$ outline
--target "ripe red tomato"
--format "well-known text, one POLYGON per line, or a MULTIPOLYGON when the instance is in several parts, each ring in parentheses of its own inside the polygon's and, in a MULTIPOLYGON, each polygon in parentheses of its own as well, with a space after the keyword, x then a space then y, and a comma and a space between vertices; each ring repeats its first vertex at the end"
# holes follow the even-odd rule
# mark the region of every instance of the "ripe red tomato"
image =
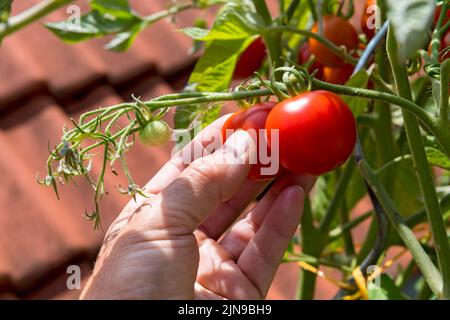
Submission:
MULTIPOLYGON (((309 45, 306 41, 300 48, 299 51, 298 60, 298 64, 301 65, 305 64, 309 59, 311 55, 311 51, 310 50, 309 45)), ((320 80, 323 80, 323 66, 315 59, 307 71, 311 73, 315 70, 317 70, 316 76, 315 77, 320 80)))
MULTIPOLYGON (((450 28, 445 34, 442 39, 441 42, 441 49, 440 47, 441 52, 445 49, 450 46, 450 28)), ((450 58, 450 51, 444 54, 442 53, 440 57, 441 61, 450 58)))
POLYGON ((266 48, 264 43, 261 37, 259 37, 251 43, 244 51, 240 56, 235 68, 233 79, 241 79, 250 77, 256 71, 261 67, 266 56, 266 48))
POLYGON ((354 66, 350 64, 347 64, 342 67, 336 68, 324 67, 324 80, 327 82, 341 85, 346 83, 350 78, 353 72, 354 68, 354 66))
MULTIPOLYGON (((306 174, 319 175, 331 171, 344 163, 352 153, 356 139, 356 129, 355 120, 350 109, 340 97, 333 93, 321 90, 304 93, 281 102, 272 109, 266 121, 266 128, 270 138, 271 130, 279 129, 279 152, 281 165, 287 169, 299 174, 306 174)), ((273 141, 269 140, 269 146, 273 147, 273 141)))
MULTIPOLYGON (((357 49, 359 41, 357 32, 355 30, 352 25, 343 18, 338 16, 325 16, 323 19, 323 32, 325 37, 336 45, 339 46, 345 46, 348 51, 357 49)), ((309 38, 308 42, 312 53, 322 65, 330 67, 338 67, 342 66, 346 63, 342 58, 335 54, 324 45, 313 38, 309 38)), ((318 34, 318 26, 316 22, 311 31, 318 34)))
MULTIPOLYGON (((259 129, 265 129, 265 122, 271 110, 277 104, 274 102, 265 102, 257 104, 249 109, 241 110, 233 114, 224 124, 222 128, 222 138, 224 142, 227 137, 227 130, 248 130, 252 129, 256 131, 257 148, 259 148, 259 129)), ((261 168, 269 165, 262 164, 259 160, 259 149, 258 152, 258 162, 252 166, 248 175, 248 178, 252 180, 268 180, 274 178, 281 172, 281 167, 276 175, 261 175, 261 168)))
MULTIPOLYGON (((368 40, 370 40, 374 37, 376 29, 368 25, 369 20, 371 17, 373 13, 368 13, 367 10, 370 6, 376 5, 376 0, 367 0, 365 4, 364 10, 361 19, 361 29, 366 36, 368 40)), ((372 23, 372 21, 369 22, 372 23)))

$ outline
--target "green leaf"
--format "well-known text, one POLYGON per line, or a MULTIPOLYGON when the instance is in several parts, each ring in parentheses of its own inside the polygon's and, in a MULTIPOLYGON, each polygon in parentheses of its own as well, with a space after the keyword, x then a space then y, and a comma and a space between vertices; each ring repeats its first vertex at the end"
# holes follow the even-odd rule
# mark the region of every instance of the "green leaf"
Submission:
POLYGON ((141 31, 146 27, 146 23, 139 23, 134 26, 128 31, 122 32, 116 35, 109 43, 105 45, 105 49, 115 51, 124 51, 128 49, 131 45, 139 33, 141 31))
POLYGON ((129 18, 134 16, 127 0, 91 0, 90 5, 92 9, 104 14, 110 15, 119 18, 129 18))
POLYGON ((428 161, 431 165, 434 165, 446 170, 450 170, 450 160, 442 150, 435 137, 430 135, 428 135, 424 137, 424 143, 427 157, 428 161))
POLYGON ((253 40, 253 38, 249 38, 244 40, 214 40, 208 45, 203 56, 198 60, 189 80, 189 84, 195 85, 198 91, 205 92, 219 92, 228 89, 237 60, 241 54, 253 40))
POLYGON ((450 160, 443 152, 438 149, 430 147, 428 147, 424 150, 426 150, 427 159, 431 165, 434 165, 441 168, 446 170, 450 170, 450 160))
POLYGON ((315 220, 321 220, 328 208, 331 200, 333 196, 336 185, 336 172, 334 171, 321 176, 317 180, 314 189, 314 196, 311 200, 311 207, 313 214, 315 220))
MULTIPOLYGON (((352 96, 341 96, 344 101, 345 101, 352 111, 355 118, 356 118, 368 107, 369 100, 352 96)), ((369 77, 365 70, 360 70, 359 72, 352 76, 350 80, 347 81, 345 85, 358 88, 364 88, 368 85, 369 77)))
POLYGON ((218 14, 210 31, 199 28, 187 28, 183 30, 185 34, 196 40, 208 41, 217 40, 229 40, 244 39, 257 34, 259 29, 263 24, 258 15, 253 12, 249 11, 248 6, 243 6, 232 3, 224 6, 218 14))
POLYGON ((11 5, 13 0, 4 0, 0 1, 0 23, 4 23, 4 22, 8 21, 9 18, 11 13, 11 5))
POLYGON ((380 283, 378 287, 375 283, 368 284, 368 292, 369 300, 406 300, 405 296, 402 294, 401 289, 396 286, 394 281, 386 274, 382 274, 378 279, 380 283))
POLYGON ((399 55, 402 62, 406 61, 406 59, 413 57, 419 49, 423 48, 429 38, 429 31, 434 15, 436 5, 435 1, 425 0, 387 0, 388 10, 387 15, 394 30, 394 32, 399 48, 399 55))

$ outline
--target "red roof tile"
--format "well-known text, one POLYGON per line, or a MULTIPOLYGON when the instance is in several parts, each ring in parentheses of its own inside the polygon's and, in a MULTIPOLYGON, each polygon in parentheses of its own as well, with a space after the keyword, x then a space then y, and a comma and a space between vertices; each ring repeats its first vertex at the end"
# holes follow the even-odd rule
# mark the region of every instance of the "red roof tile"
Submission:
MULTIPOLYGON (((91 223, 82 218, 83 210, 92 208, 92 188, 80 178, 77 187, 60 187, 61 200, 57 200, 52 190, 35 184, 35 174, 39 171, 44 176, 48 140, 52 144, 59 142, 63 125, 71 126, 70 117, 77 118, 81 113, 99 106, 111 105, 129 99, 132 92, 146 100, 182 88, 187 79, 186 70, 192 68, 195 57, 188 55, 192 41, 175 29, 190 25, 199 14, 211 23, 213 15, 194 10, 181 14, 174 25, 168 20, 159 21, 139 35, 130 49, 124 53, 106 52, 102 47, 107 39, 97 39, 75 45, 67 45, 43 28, 42 22, 64 20, 67 16, 64 7, 53 14, 5 39, 0 50, 0 173, 3 187, 0 196, 0 299, 44 299, 48 298, 65 299, 76 299, 80 290, 67 290, 66 284, 67 276, 66 269, 68 265, 75 264, 81 267, 84 284, 91 271, 92 265, 104 235, 103 231, 94 231, 91 223)), ((137 183, 143 184, 160 168, 170 155, 171 145, 164 148, 148 148, 136 141, 136 145, 128 155, 128 164, 137 183)), ((109 174, 106 180, 106 187, 110 192, 101 203, 103 223, 105 230, 128 199, 114 191, 118 184, 124 184, 125 180, 119 170, 119 177, 109 174)), ((294 285, 285 292, 286 279, 293 279, 296 267, 283 267, 278 277, 288 276, 273 288, 270 297, 292 297, 294 285)), ((131 0, 132 7, 142 14, 150 14, 164 8, 168 2, 163 0, 149 1, 131 0)), ((17 13, 40 0, 15 0, 12 12, 17 13)), ((222 113, 236 111, 235 103, 226 103, 222 113)), ((93 174, 98 174, 98 162, 94 162, 93 174)), ((87 9, 84 1, 77 1, 83 10, 87 9)), ((166 118, 169 123, 173 123, 171 112, 166 118)))

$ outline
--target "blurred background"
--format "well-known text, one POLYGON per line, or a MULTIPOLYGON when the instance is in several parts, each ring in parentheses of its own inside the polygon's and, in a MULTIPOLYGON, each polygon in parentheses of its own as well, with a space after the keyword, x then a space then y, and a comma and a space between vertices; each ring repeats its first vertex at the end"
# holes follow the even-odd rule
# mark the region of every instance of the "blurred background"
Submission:
MULTIPOLYGON (((160 21, 140 34, 130 49, 123 53, 104 51, 103 46, 109 39, 97 39, 74 45, 65 44, 43 27, 43 22, 67 20, 66 6, 3 40, 0 53, 0 299, 76 299, 81 290, 69 290, 66 284, 69 265, 81 267, 82 287, 89 276, 104 235, 102 230, 93 230, 93 224, 83 218, 83 212, 92 209, 92 189, 81 181, 78 187, 70 186, 60 188, 61 200, 58 201, 52 189, 36 184, 36 173, 45 176, 45 163, 48 156, 48 144, 53 145, 60 140, 63 125, 71 126, 70 118, 77 120, 80 114, 94 108, 131 100, 132 93, 144 100, 168 93, 180 91, 184 86, 196 59, 189 52, 193 42, 175 29, 192 25, 195 18, 201 16, 211 23, 214 13, 191 10, 178 15, 175 21, 168 20, 160 21)), ((137 143, 128 156, 129 166, 137 183, 144 184, 162 165, 169 157, 171 147, 149 148, 137 143)), ((102 200, 103 227, 105 231, 129 198, 116 192, 117 186, 125 181, 124 177, 110 175, 107 179, 108 196, 102 200)), ((295 295, 298 266, 294 264, 284 264, 280 268, 269 294, 268 299, 293 299, 295 295)), ((169 0, 132 0, 131 6, 140 14, 150 14, 167 8, 169 0)), ((332 282, 319 278, 316 299, 331 298, 338 288, 332 282)), ((13 2, 13 16, 39 2, 39 0, 17 0, 13 2)), ((354 210, 356 214, 367 210, 367 202, 362 202, 354 210)), ((82 11, 88 9, 87 1, 75 1, 82 11)), ((223 113, 231 112, 237 108, 231 104, 224 107, 223 113)), ((275 14, 278 1, 267 1, 275 14)), ((360 9, 353 18, 358 29, 360 9)), ((364 225, 356 231, 364 234, 364 225)))

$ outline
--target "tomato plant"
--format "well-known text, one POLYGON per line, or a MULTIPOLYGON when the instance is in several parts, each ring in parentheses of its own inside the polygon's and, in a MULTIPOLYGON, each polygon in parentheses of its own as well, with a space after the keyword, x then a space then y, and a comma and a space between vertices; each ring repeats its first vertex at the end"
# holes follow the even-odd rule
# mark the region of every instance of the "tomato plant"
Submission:
MULTIPOLYGON (((311 58, 312 55, 310 50, 309 45, 306 41, 300 48, 299 50, 298 59, 298 64, 303 65, 307 63, 308 63, 311 58)), ((314 76, 318 79, 322 80, 324 76, 323 71, 323 67, 315 58, 309 66, 308 71, 312 73, 313 72, 317 70, 316 76, 314 76)))
POLYGON ((254 72, 258 70, 262 66, 264 59, 266 55, 266 48, 264 43, 261 37, 259 37, 253 41, 240 56, 235 68, 233 76, 234 79, 238 79, 247 78, 253 75, 254 72))
MULTIPOLYGON (((436 9, 434 17, 434 24, 437 24, 439 17, 441 13, 442 8, 442 4, 440 7, 439 5, 436 9)), ((444 17, 443 24, 447 23, 450 19, 450 9, 447 9, 447 13, 444 17)))
MULTIPOLYGON (((323 17, 323 31, 324 37, 333 43, 337 46, 344 46, 349 51, 357 49, 359 41, 357 33, 351 24, 341 17, 332 15, 323 17)), ((345 61, 340 57, 334 53, 322 43, 314 38, 309 38, 309 46, 311 51, 322 65, 330 67, 339 67, 344 65, 345 61)), ((319 26, 317 23, 312 27, 312 32, 318 33, 319 26)))
MULTIPOLYGON (((266 128, 270 136, 271 130, 278 129, 279 135, 280 163, 288 169, 296 173, 320 175, 332 170, 343 164, 350 156, 354 147, 356 139, 356 130, 355 121, 351 111, 341 98, 335 94, 324 90, 319 90, 304 93, 280 102, 269 115, 266 122, 266 128)), ((272 141, 268 140, 270 146, 272 141)))
MULTIPOLYGON (((261 135, 266 136, 262 130, 265 129, 266 120, 275 103, 273 102, 265 102, 263 103, 259 103, 248 109, 240 110, 227 119, 222 129, 222 137, 225 141, 229 134, 237 130, 252 130, 252 137, 256 140, 258 152, 258 156, 257 163, 253 165, 247 177, 252 180, 270 180, 277 176, 282 171, 280 170, 276 174, 270 175, 263 175, 260 170, 265 166, 259 158, 260 152, 259 148, 268 147, 267 142, 263 143, 261 141, 261 135)), ((269 150, 264 152, 269 152, 269 150)))

